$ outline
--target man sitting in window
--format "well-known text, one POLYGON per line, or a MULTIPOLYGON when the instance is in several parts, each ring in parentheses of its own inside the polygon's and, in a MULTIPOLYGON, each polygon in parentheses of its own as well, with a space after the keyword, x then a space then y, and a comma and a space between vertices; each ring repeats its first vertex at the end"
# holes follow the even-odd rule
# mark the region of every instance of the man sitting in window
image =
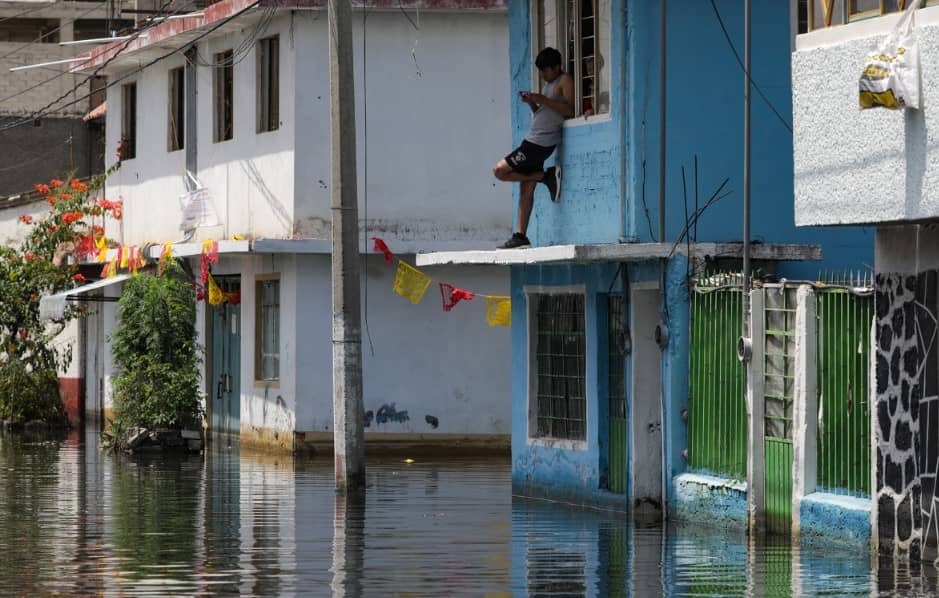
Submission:
POLYGON ((559 200, 561 181, 560 167, 544 168, 544 162, 550 156, 561 139, 561 131, 565 118, 574 117, 574 94, 573 81, 570 75, 562 71, 562 58, 560 52, 553 48, 545 48, 537 55, 535 63, 544 82, 541 93, 519 91, 522 102, 526 102, 534 114, 529 131, 521 145, 502 160, 497 163, 493 170, 495 177, 501 181, 520 182, 520 194, 518 210, 517 229, 510 239, 498 247, 502 249, 529 247, 530 242, 526 235, 528 224, 532 209, 535 188, 538 182, 545 183, 553 202, 559 200))

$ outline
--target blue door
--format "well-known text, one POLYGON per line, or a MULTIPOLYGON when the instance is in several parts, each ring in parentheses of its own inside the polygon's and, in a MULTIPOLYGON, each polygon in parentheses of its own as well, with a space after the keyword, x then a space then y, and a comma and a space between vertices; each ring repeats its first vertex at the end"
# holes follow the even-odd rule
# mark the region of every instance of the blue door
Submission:
MULTIPOLYGON (((209 305, 211 316, 211 367, 210 374, 211 388, 210 422, 212 433, 238 434, 240 429, 240 303, 227 301, 219 305, 209 305)), ((240 297, 240 277, 220 277, 215 279, 220 288, 231 297, 240 297)))

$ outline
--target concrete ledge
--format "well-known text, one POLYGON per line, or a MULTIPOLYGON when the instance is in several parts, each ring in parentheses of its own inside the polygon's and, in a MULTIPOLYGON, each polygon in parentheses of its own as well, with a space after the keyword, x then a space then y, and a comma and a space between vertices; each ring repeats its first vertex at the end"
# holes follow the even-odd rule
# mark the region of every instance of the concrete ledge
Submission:
POLYGON ((808 544, 839 544, 870 549, 871 540, 871 526, 870 519, 872 502, 870 498, 863 498, 827 493, 813 493, 804 497, 800 506, 800 542, 808 544))
MULTIPOLYGON (((618 243, 583 245, 562 245, 502 250, 444 251, 417 254, 414 259, 418 267, 455 264, 476 265, 515 265, 622 262, 669 258, 675 255, 686 255, 716 258, 742 258, 742 243, 726 243, 699 243, 690 245, 663 243, 618 243)), ((771 244, 752 244, 751 249, 751 259, 774 261, 816 261, 822 258, 821 245, 771 244)))
POLYGON ((745 529, 747 522, 747 483, 704 474, 681 474, 673 478, 674 495, 670 507, 670 518, 680 521, 720 525, 733 524, 745 529))

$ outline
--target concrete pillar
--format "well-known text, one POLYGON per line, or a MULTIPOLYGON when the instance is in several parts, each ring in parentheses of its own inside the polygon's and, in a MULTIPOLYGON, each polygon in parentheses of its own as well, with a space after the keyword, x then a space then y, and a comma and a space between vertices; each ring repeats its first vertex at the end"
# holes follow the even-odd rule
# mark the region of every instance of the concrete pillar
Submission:
POLYGON ((59 41, 62 42, 74 41, 74 22, 69 19, 61 19, 59 25, 59 41))
POLYGON ((753 535, 761 535, 765 527, 765 482, 764 409, 764 298, 762 289, 753 289, 750 294, 750 324, 751 356, 746 365, 747 383, 746 397, 748 420, 748 463, 747 472, 748 488, 747 497, 748 527, 753 535))
POLYGON ((795 377, 793 412, 793 441, 792 532, 794 540, 798 538, 800 530, 800 510, 803 497, 816 491, 817 477, 817 387, 816 354, 817 350, 816 323, 816 299, 814 291, 810 286, 804 285, 799 288, 797 293, 795 377))

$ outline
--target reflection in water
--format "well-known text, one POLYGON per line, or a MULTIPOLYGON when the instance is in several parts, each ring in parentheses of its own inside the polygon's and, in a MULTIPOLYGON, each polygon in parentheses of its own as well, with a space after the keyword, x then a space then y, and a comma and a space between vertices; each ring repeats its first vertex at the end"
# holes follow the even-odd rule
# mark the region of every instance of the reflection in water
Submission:
POLYGON ((869 555, 767 544, 748 546, 745 534, 704 528, 636 528, 623 514, 586 510, 512 497, 509 461, 463 460, 406 464, 395 460, 369 463, 367 495, 336 496, 332 486, 332 462, 257 455, 224 445, 212 448, 204 458, 130 457, 101 454, 94 431, 86 431, 63 442, 34 442, 0 435, 0 594, 112 594, 137 595, 198 594, 381 596, 390 595, 667 596, 820 595, 892 596, 927 595, 935 588, 935 568, 898 568, 890 561, 871 566, 869 555))

